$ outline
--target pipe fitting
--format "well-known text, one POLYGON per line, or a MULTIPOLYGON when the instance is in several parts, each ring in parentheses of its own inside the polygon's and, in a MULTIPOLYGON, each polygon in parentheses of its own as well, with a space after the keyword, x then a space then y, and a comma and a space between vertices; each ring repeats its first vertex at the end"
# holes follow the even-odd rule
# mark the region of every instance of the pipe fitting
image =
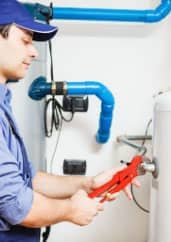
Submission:
POLYGON ((143 145, 144 146, 136 144, 131 141, 151 140, 152 138, 151 136, 147 135, 143 136, 145 135, 121 135, 119 136, 118 136, 116 140, 117 140, 118 143, 122 143, 127 145, 137 150, 140 155, 145 155, 147 151, 147 148, 143 145))
POLYGON ((157 161, 156 159, 153 159, 151 162, 148 158, 147 161, 144 157, 144 163, 143 161, 140 165, 140 171, 141 171, 145 173, 148 172, 152 174, 154 178, 157 178, 158 176, 159 171, 157 161))
POLYGON ((96 141, 99 143, 105 143, 108 141, 110 134, 110 129, 112 122, 113 111, 115 103, 114 97, 113 96, 110 90, 105 86, 102 83, 93 81, 88 81, 84 82, 67 82, 67 94, 72 95, 94 95, 98 97, 101 101, 101 110, 99 122, 99 128, 96 135, 96 141))

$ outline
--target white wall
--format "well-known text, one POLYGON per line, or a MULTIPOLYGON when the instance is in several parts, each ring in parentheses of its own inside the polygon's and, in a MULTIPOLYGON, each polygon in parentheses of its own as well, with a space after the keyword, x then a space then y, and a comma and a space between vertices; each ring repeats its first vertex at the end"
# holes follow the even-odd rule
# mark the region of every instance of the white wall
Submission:
POLYGON ((10 83, 9 85, 12 91, 13 96, 12 101, 13 108, 22 137, 23 136, 29 157, 29 158, 33 163, 36 170, 41 169, 45 169, 46 161, 46 151, 45 153, 46 142, 44 136, 43 112, 44 108, 44 100, 36 102, 28 97, 28 89, 30 85, 34 79, 41 75, 46 76, 46 62, 47 58, 46 53, 46 43, 35 43, 38 50, 40 54, 38 58, 33 62, 28 74, 24 80, 21 80, 17 83, 10 83))
MULTIPOLYGON (((87 175, 94 175, 103 170, 118 165, 121 159, 129 160, 135 153, 131 148, 116 144, 116 136, 123 134, 144 134, 145 128, 148 121, 152 116, 153 104, 153 97, 159 90, 167 88, 170 84, 170 79, 171 75, 170 68, 171 57, 170 48, 170 26, 171 18, 169 17, 160 23, 154 24, 117 23, 66 21, 53 21, 53 24, 59 26, 59 32, 53 41, 53 48, 55 72, 55 81, 79 81, 92 80, 99 81, 108 86, 113 93, 116 99, 116 105, 110 141, 104 145, 100 145, 95 142, 94 136, 98 128, 99 112, 99 102, 96 97, 89 97, 90 105, 88 113, 84 114, 76 114, 73 122, 64 124, 62 131, 53 165, 53 172, 56 174, 62 174, 62 167, 64 158, 75 158, 86 159, 88 167, 87 171, 87 175)), ((58 224, 52 227, 52 231, 50 237, 49 242, 102 242, 146 242, 148 231, 148 215, 139 210, 134 203, 127 200, 122 193, 115 202, 105 204, 105 211, 97 217, 92 224, 86 227, 81 227, 66 223, 58 224)), ((150 8, 155 4, 147 1, 99 1, 95 0, 93 1, 53 1, 54 6, 69 6, 119 8, 139 8, 143 9, 150 8)), ((146 176, 139 179, 142 183, 142 188, 135 192, 138 199, 142 205, 148 209, 149 201, 150 176, 146 176)), ((47 139, 47 158, 49 163, 56 143, 57 135, 55 132, 52 139, 47 139)), ((40 3, 48 3, 49 1, 41 0, 40 3)), ((151 153, 151 147, 149 143, 149 156, 151 153)))

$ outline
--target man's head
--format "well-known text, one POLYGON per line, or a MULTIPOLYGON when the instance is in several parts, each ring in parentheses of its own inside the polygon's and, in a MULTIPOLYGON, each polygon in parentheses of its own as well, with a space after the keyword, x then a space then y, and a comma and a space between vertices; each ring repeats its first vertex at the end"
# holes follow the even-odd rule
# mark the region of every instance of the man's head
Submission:
POLYGON ((46 41, 52 38, 56 33, 58 29, 56 27, 41 23, 35 21, 31 15, 25 7, 25 6, 16 0, 0 0, 0 25, 3 25, 14 24, 19 27, 29 30, 33 32, 33 40, 38 41, 46 41))
POLYGON ((33 18, 22 4, 15 0, 0 0, 0 82, 6 82, 7 79, 14 79, 12 80, 20 79, 24 77, 28 68, 32 61, 38 54, 33 44, 33 40, 38 41, 45 41, 51 39, 55 35, 57 31, 57 27, 53 27, 42 23, 35 22, 33 18))
POLYGON ((32 60, 38 56, 37 50, 35 48, 33 44, 32 37, 33 33, 30 31, 20 28, 13 24, 11 25, 6 25, 3 29, 1 25, 0 27, 2 30, 0 34, 0 82, 6 82, 7 79, 16 80, 23 78, 26 74, 30 64, 31 64, 32 60))

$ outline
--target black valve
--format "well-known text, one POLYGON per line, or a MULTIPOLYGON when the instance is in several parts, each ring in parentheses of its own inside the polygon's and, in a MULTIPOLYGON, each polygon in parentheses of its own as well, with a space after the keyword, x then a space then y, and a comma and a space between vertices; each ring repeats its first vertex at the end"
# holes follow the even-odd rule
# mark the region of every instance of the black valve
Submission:
POLYGON ((87 112, 88 108, 88 97, 86 96, 63 96, 63 110, 69 112, 87 112))
POLYGON ((64 174, 79 175, 85 175, 86 171, 86 162, 85 160, 69 159, 65 159, 63 165, 63 172, 64 174))

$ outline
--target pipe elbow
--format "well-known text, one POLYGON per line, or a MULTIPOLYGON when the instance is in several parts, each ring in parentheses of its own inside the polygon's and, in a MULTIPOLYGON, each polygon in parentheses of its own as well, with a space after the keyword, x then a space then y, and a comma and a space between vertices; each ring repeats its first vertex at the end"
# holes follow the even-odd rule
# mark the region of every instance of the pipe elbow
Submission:
POLYGON ((170 13, 171 9, 171 1, 169 0, 165 0, 167 1, 163 1, 155 10, 149 10, 146 15, 145 22, 149 22, 153 23, 158 22, 162 20, 170 13))
POLYGON ((46 78, 42 76, 39 77, 33 81, 29 88, 28 92, 28 96, 34 100, 40 100, 46 96, 46 95, 50 94, 51 90, 51 88, 50 83, 48 83, 46 82, 46 78))
POLYGON ((99 127, 96 136, 96 141, 99 143, 106 143, 108 140, 110 135, 110 131, 112 122, 114 105, 115 105, 115 101, 113 96, 110 90, 105 86, 102 83, 94 81, 88 81, 84 82, 67 82, 67 94, 72 94, 70 95, 77 94, 94 95, 98 97, 101 101, 101 109, 99 123, 99 127))
POLYGON ((102 101, 101 106, 101 110, 99 122, 99 128, 96 135, 96 141, 99 143, 106 143, 108 140, 110 136, 110 131, 112 123, 113 115, 113 111, 115 103, 115 100, 113 95, 109 89, 101 83, 97 82, 95 82, 95 84, 97 87, 96 91, 95 93, 98 98, 102 101))
POLYGON ((102 101, 104 105, 109 105, 113 106, 114 104, 114 99, 113 95, 109 89, 101 83, 99 82, 95 82, 95 83, 97 86, 96 92, 96 96, 102 101))

